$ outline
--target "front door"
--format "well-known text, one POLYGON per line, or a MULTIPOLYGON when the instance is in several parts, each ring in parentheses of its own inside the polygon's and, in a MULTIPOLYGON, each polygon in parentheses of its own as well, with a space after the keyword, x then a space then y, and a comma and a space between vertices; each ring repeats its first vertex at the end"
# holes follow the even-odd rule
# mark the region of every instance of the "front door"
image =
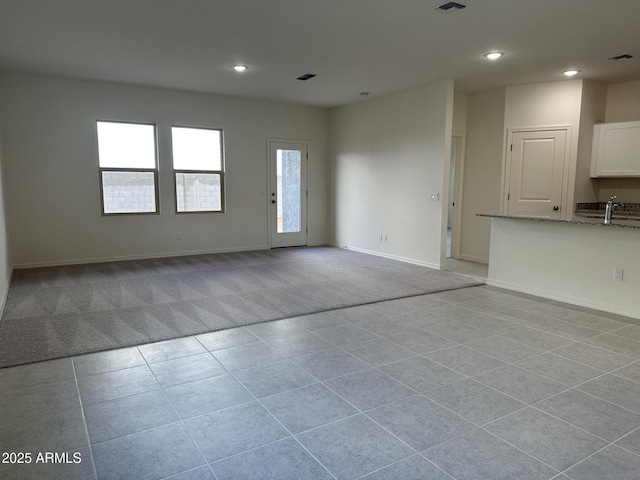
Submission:
POLYGON ((307 245, 307 173, 308 147, 306 143, 269 141, 270 189, 269 195, 270 221, 270 239, 272 248, 307 245))
POLYGON ((510 148, 509 164, 510 170, 507 187, 507 214, 514 216, 527 216, 556 219, 560 217, 560 211, 562 203, 563 178, 566 154, 566 143, 567 129, 552 130, 522 131, 513 133, 510 148))

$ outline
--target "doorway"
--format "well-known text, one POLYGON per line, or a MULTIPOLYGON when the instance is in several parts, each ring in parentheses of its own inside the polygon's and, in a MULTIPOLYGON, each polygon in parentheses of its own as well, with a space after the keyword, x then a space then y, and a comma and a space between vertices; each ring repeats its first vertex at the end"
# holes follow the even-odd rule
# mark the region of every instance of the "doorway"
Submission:
POLYGON ((446 245, 445 258, 458 258, 460 254, 460 240, 459 236, 461 219, 459 214, 460 210, 461 202, 462 168, 463 160, 464 136, 460 133, 453 133, 451 140, 451 148, 449 176, 449 191, 448 195, 446 245))
POLYGON ((269 140, 269 223, 271 248, 299 246, 306 246, 308 242, 307 213, 307 201, 308 197, 307 180, 308 146, 307 142, 269 140))

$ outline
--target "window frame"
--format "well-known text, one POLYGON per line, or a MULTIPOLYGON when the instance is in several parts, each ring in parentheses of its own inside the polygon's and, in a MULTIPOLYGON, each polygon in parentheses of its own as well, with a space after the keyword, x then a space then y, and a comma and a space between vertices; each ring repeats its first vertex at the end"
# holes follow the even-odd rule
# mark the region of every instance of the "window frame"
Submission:
POLYGON ((101 216, 105 217, 118 216, 143 215, 159 215, 160 211, 159 182, 158 177, 159 172, 158 149, 158 129, 156 124, 151 122, 128 121, 122 120, 112 120, 96 119, 96 145, 100 191, 101 216), (153 127, 154 137, 154 148, 155 168, 130 168, 100 167, 99 141, 98 134, 98 123, 114 123, 134 125, 144 125, 153 127), (104 195, 103 172, 120 172, 143 173, 152 173, 154 180, 155 211, 151 212, 105 212, 104 195))
POLYGON ((175 215, 192 214, 221 214, 226 213, 226 201, 225 194, 226 190, 225 185, 226 181, 225 170, 225 158, 224 135, 224 131, 220 128, 186 125, 182 125, 172 124, 170 129, 171 145, 171 158, 173 175, 175 210, 175 215), (173 128, 196 129, 214 131, 220 132, 220 166, 221 170, 203 170, 181 169, 175 169, 173 142, 173 128), (220 179, 220 210, 202 210, 178 211, 177 182, 177 174, 186 174, 206 174, 219 175, 220 179))

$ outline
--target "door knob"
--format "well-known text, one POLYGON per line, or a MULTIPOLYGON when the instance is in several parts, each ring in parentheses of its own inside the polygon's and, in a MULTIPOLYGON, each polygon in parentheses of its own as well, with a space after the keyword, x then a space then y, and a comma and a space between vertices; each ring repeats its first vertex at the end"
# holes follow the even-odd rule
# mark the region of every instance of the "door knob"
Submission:
POLYGON ((271 203, 274 204, 276 203, 276 200, 271 200, 271 203))
POLYGON ((554 211, 558 211, 559 210, 559 206, 554 206, 553 209, 554 211))

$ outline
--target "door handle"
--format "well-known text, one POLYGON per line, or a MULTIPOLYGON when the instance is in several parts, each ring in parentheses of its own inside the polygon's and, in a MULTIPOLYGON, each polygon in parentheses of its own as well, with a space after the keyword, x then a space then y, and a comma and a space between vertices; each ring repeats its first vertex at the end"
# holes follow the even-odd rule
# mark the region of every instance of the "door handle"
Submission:
POLYGON ((271 203, 274 204, 276 203, 276 200, 271 200, 271 203))
POLYGON ((553 211, 557 211, 559 210, 559 206, 554 206, 553 209, 553 211))

